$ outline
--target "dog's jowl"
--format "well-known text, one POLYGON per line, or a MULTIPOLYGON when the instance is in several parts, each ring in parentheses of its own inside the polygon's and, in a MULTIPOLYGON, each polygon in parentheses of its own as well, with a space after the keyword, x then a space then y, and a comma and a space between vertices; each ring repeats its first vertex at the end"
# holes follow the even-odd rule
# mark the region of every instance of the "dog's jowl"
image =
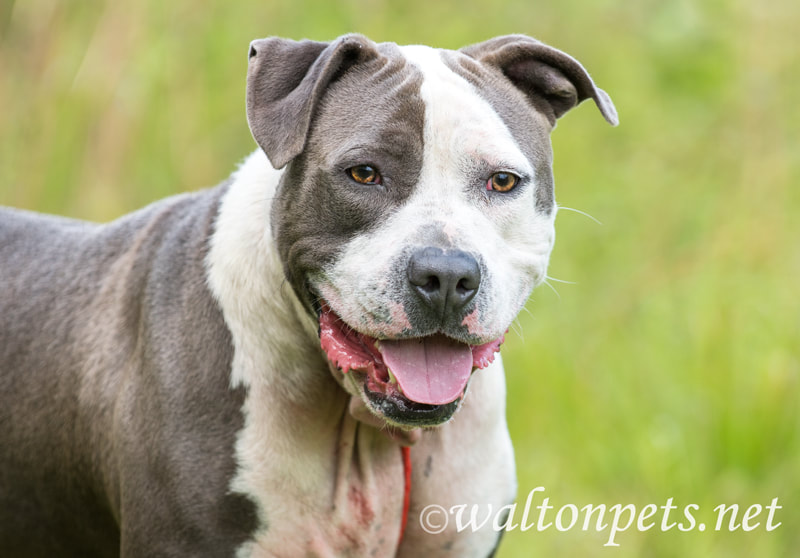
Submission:
POLYGON ((0 556, 181 556, 490 556, 500 539, 491 523, 475 531, 450 525, 440 533, 424 529, 419 515, 428 505, 509 505, 516 491, 513 455, 505 418, 505 383, 499 352, 505 333, 534 287, 544 279, 554 236, 555 206, 549 134, 561 115, 589 97, 609 123, 617 124, 614 105, 575 59, 525 36, 501 37, 455 51, 372 42, 351 34, 330 43, 269 38, 249 45, 247 120, 259 147, 228 181, 214 189, 167 199, 106 225, 97 225, 9 209, 0 212, 0 556))

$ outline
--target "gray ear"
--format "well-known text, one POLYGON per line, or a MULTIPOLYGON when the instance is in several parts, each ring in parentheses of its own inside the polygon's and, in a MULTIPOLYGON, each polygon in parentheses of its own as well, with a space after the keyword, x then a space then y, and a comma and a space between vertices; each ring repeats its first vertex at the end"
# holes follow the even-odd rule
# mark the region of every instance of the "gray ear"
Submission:
POLYGON ((569 110, 587 98, 592 98, 602 114, 610 124, 616 126, 618 122, 617 112, 611 100, 605 91, 596 87, 586 70, 575 59, 560 51, 524 35, 509 35, 496 38, 461 49, 465 54, 483 63, 497 67, 548 116, 552 124, 569 110))
POLYGON ((247 117, 252 134, 275 168, 283 167, 303 150, 314 110, 328 85, 352 65, 378 55, 373 42, 359 35, 346 35, 329 44, 305 40, 295 41, 278 38, 270 38, 253 41, 250 45, 247 81, 247 117))

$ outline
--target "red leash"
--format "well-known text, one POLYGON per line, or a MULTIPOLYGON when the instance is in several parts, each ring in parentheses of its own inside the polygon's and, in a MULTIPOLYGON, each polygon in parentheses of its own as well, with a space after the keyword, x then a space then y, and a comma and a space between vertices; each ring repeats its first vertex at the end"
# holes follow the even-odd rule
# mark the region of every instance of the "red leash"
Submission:
POLYGON ((407 524, 410 502, 411 478, 412 466, 410 456, 410 447, 406 446, 401 446, 401 450, 403 462, 404 474, 404 492, 402 518, 400 533, 398 543, 398 547, 402 540, 407 524))

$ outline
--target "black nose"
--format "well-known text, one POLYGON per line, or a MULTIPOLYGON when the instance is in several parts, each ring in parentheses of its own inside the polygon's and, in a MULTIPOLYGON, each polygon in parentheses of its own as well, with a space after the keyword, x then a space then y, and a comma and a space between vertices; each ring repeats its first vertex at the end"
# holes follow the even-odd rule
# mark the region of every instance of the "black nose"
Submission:
POLYGON ((452 317, 457 317, 461 310, 473 299, 479 288, 481 280, 480 266, 474 257, 467 253, 459 250, 443 250, 432 246, 415 251, 411 256, 407 268, 407 275, 412 288, 440 319, 445 320, 452 317))

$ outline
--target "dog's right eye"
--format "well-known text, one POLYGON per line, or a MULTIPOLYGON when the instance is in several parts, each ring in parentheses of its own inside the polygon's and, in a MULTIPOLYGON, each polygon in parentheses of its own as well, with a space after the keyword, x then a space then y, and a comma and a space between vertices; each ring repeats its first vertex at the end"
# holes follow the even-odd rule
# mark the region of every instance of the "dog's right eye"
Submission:
POLYGON ((503 193, 508 192, 514 188, 520 181, 519 177, 511 173, 505 172, 499 172, 492 175, 487 182, 486 189, 503 193))
POLYGON ((347 169, 346 172, 353 180, 361 184, 370 185, 376 185, 381 184, 381 176, 377 169, 369 165, 359 165, 347 169))

